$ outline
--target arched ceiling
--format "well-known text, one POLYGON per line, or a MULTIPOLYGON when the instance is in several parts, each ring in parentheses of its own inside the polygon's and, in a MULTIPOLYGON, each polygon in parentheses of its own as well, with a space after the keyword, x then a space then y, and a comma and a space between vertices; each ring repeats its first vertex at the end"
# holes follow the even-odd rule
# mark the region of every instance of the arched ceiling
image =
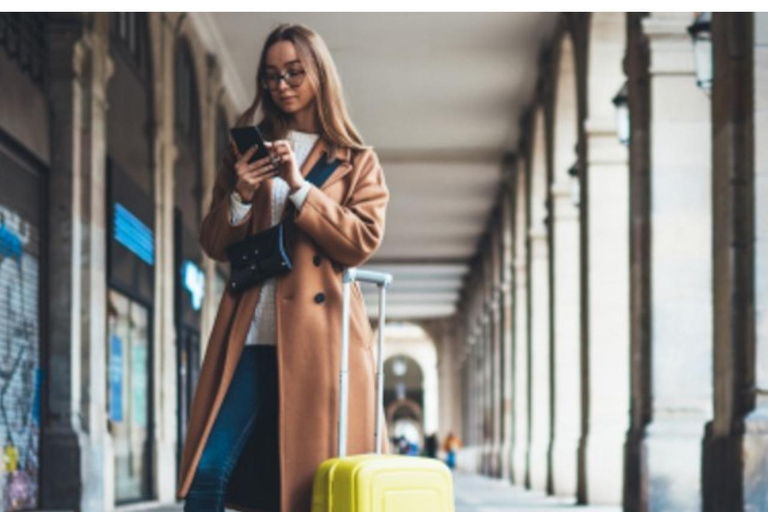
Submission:
MULTIPOLYGON (((394 282, 388 296, 388 318, 419 319, 450 317, 455 311, 465 275, 494 204, 501 177, 501 160, 517 147, 520 115, 533 99, 539 50, 553 34, 557 13, 191 13, 191 19, 206 44, 221 58, 225 84, 241 110, 246 108, 255 93, 254 76, 260 49, 267 34, 279 22, 302 22, 317 31, 327 43, 337 66, 352 118, 368 144, 377 149, 391 193, 384 244, 365 268, 393 272, 394 282)), ((375 290, 363 288, 370 317, 377 318, 375 290)))

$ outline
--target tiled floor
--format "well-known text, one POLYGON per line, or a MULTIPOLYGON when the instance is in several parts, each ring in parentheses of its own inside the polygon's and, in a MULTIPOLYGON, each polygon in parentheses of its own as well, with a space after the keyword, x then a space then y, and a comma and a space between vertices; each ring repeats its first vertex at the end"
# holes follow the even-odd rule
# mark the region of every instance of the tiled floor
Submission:
MULTIPOLYGON (((620 512, 620 507, 574 506, 574 499, 547 497, 540 493, 528 491, 512 486, 506 483, 474 475, 455 473, 454 483, 455 487, 456 507, 455 512, 567 512, 571 510, 575 512, 620 512)), ((150 508, 133 508, 131 512, 140 510, 148 512, 182 512, 182 505, 150 508)))
POLYGON ((620 512, 620 507, 575 506, 573 499, 546 497, 541 493, 524 490, 503 482, 474 475, 456 473, 454 479, 456 503, 456 512, 566 512, 570 510, 577 512, 620 512))

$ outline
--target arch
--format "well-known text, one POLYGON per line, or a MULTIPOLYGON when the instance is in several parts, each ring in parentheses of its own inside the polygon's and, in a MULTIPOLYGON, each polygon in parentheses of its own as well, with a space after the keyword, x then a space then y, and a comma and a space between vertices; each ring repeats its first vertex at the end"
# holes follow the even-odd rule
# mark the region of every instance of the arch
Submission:
POLYGON ((423 374, 422 385, 423 399, 423 429, 428 435, 438 430, 438 412, 439 397, 437 359, 437 351, 435 343, 431 336, 421 327, 416 324, 404 322, 393 322, 387 324, 387 339, 383 349, 382 356, 386 362, 395 357, 408 357, 418 366, 423 374))
POLYGON ((402 409, 412 413, 413 419, 417 421, 421 427, 423 433, 423 410, 420 404, 413 400, 406 398, 394 401, 387 406, 385 414, 388 424, 393 424, 396 418, 397 413, 402 409))

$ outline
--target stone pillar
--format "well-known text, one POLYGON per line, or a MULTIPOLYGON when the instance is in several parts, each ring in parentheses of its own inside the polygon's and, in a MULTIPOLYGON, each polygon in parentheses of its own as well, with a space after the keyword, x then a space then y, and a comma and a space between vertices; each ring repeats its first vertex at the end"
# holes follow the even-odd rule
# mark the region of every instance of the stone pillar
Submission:
POLYGON ((491 280, 490 314, 491 334, 491 376, 493 401, 492 406, 492 429, 490 474, 496 478, 501 477, 502 455, 501 456, 503 399, 502 390, 502 336, 501 287, 500 224, 493 222, 490 247, 491 280))
POLYGON ((629 206, 628 149, 619 142, 614 121, 615 109, 610 99, 623 86, 624 78, 621 67, 626 42, 624 14, 612 14, 600 14, 602 23, 593 25, 588 93, 589 115, 586 123, 588 192, 587 243, 588 267, 587 284, 589 325, 588 360, 589 375, 588 420, 589 429, 585 442, 586 453, 587 499, 590 504, 617 505, 621 503, 623 479, 623 442, 628 425, 629 403, 629 280, 629 206))
POLYGON ((490 288, 491 284, 486 258, 483 288, 483 309, 481 321, 482 351, 482 368, 483 376, 482 380, 484 405, 483 409, 482 424, 482 474, 491 476, 491 462, 492 452, 494 400, 492 383, 493 375, 493 327, 491 319, 490 288))
POLYGON ((531 194, 531 220, 528 232, 530 252, 530 278, 529 285, 530 307, 530 331, 531 341, 530 348, 531 372, 530 441, 529 452, 531 487, 544 492, 550 490, 549 459, 552 397, 551 380, 551 327, 550 274, 549 262, 550 252, 548 200, 548 180, 547 172, 544 115, 540 112, 535 121, 531 194))
MULTIPOLYGON (((214 54, 207 53, 206 58, 207 83, 206 92, 206 102, 201 120, 205 135, 202 140, 203 144, 201 155, 202 163, 203 200, 200 202, 202 219, 207 212, 218 166, 217 157, 218 114, 221 98, 224 92, 223 79, 223 72, 218 60, 214 54)), ((201 314, 201 354, 204 354, 204 349, 207 344, 217 311, 220 298, 214 292, 216 284, 216 261, 204 255, 202 264, 205 275, 205 292, 201 314)))
POLYGON ((504 180, 501 204, 501 239, 500 250, 501 270, 500 305, 501 319, 500 323, 501 365, 502 380, 501 385, 501 470, 500 477, 506 481, 512 481, 512 450, 514 438, 514 403, 513 394, 515 389, 513 384, 514 342, 513 330, 514 326, 514 308, 512 284, 513 232, 514 212, 513 196, 514 190, 512 168, 507 168, 508 174, 504 180))
POLYGON ((52 152, 49 203, 47 319, 49 373, 41 438, 40 504, 41 508, 101 512, 112 507, 105 489, 106 453, 106 309, 106 206, 105 202, 106 126, 106 86, 113 70, 108 55, 108 17, 103 14, 60 14, 51 14, 48 27, 51 113, 52 117, 52 152))
POLYGON ((577 491, 579 442, 581 434, 582 405, 581 386, 581 299, 580 210, 575 200, 573 179, 568 172, 577 161, 576 146, 578 139, 577 93, 574 50, 570 38, 566 37, 562 43, 555 105, 553 161, 551 192, 553 220, 551 261, 553 268, 552 298, 553 316, 553 426, 551 452, 554 494, 562 496, 575 496, 577 491))
MULTIPOLYGON (((754 382, 754 408, 745 418, 746 428, 744 447, 747 463, 743 468, 744 474, 743 490, 744 496, 744 510, 759 510, 760 505, 764 508, 767 484, 765 477, 768 473, 768 371, 765 362, 768 357, 768 143, 768 56, 768 13, 754 13, 753 79, 754 145, 752 153, 754 157, 753 179, 754 209, 754 287, 756 291, 754 307, 755 328, 754 348, 747 359, 750 366, 745 372, 754 382)), ((736 200, 738 188, 734 181, 732 202, 736 200)), ((741 226, 737 223, 731 227, 734 231, 741 226)), ((733 318, 736 323, 739 318, 738 312, 733 318)))
POLYGON ((153 73, 156 78, 153 82, 155 137, 153 145, 155 169, 153 173, 155 188, 154 206, 155 210, 155 306, 153 332, 154 340, 154 380, 157 384, 153 392, 155 421, 153 432, 153 453, 157 499, 161 502, 175 501, 175 493, 177 482, 176 450, 177 446, 177 362, 174 308, 174 223, 173 219, 174 197, 174 167, 177 155, 174 137, 174 46, 175 36, 172 22, 165 13, 150 16, 153 39, 157 46, 153 63, 153 73))
POLYGON ((519 486, 530 487, 529 458, 529 446, 531 433, 529 429, 531 408, 529 379, 530 375, 530 297, 528 292, 529 278, 529 253, 528 249, 529 207, 528 171, 526 162, 519 161, 516 175, 515 198, 513 277, 514 311, 514 366, 512 375, 514 382, 513 408, 514 412, 514 436, 512 457, 513 461, 513 483, 519 486))
POLYGON ((475 322, 474 330, 475 330, 473 347, 474 355, 474 373, 475 391, 473 396, 476 397, 474 434, 473 443, 475 455, 475 464, 474 471, 482 474, 483 468, 484 424, 485 401, 484 370, 484 345, 480 321, 478 316, 475 322))
POLYGON ((646 440, 649 474, 649 508, 653 511, 699 511, 701 507, 701 448, 705 423, 712 417, 712 240, 711 129, 710 98, 697 88, 691 40, 686 30, 693 20, 692 13, 654 13, 644 20, 644 28, 650 42, 651 112, 651 240, 652 340, 653 420, 648 429, 646 440))
POLYGON ((756 333, 765 317, 765 303, 756 306, 755 291, 762 285, 757 278, 766 265, 755 255, 766 246, 767 224, 764 220, 768 210, 760 206, 768 197, 758 184, 765 184, 765 160, 768 155, 755 141, 755 134, 766 136, 765 114, 768 104, 764 90, 768 83, 765 79, 768 60, 759 54, 768 46, 768 16, 750 13, 715 13, 712 22, 714 79, 712 92, 713 150, 713 268, 715 371, 714 418, 707 426, 707 438, 704 445, 704 510, 714 512, 760 510, 765 508, 768 489, 765 476, 768 472, 768 402, 761 396, 768 383, 759 363, 768 339, 756 333), (759 33, 760 23, 755 24, 755 16, 762 16, 764 34, 759 33))
POLYGON ((628 82, 631 133, 629 146, 630 234, 629 276, 630 290, 629 296, 630 304, 630 427, 626 434, 623 503, 625 512, 648 512, 648 484, 646 459, 643 442, 647 426, 651 418, 651 384, 650 380, 651 350, 651 277, 650 232, 650 93, 648 72, 649 58, 647 39, 643 33, 642 20, 646 15, 642 13, 627 13, 627 49, 625 64, 628 82))

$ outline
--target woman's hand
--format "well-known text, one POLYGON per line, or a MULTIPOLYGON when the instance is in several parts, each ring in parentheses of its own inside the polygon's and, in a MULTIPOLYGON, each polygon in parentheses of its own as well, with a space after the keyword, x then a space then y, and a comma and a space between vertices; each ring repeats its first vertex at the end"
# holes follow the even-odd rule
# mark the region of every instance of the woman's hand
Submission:
POLYGON ((255 191, 260 187, 261 183, 277 174, 277 168, 271 156, 265 157, 249 164, 248 162, 257 149, 257 146, 253 146, 241 155, 236 145, 232 143, 237 159, 235 165, 237 180, 235 185, 235 189, 242 196, 244 200, 250 202, 253 198, 255 191))
POLYGON ((265 140, 265 144, 278 163, 278 170, 277 174, 289 185, 291 193, 299 188, 304 181, 299 168, 296 162, 295 156, 288 140, 282 139, 269 142, 265 140))

